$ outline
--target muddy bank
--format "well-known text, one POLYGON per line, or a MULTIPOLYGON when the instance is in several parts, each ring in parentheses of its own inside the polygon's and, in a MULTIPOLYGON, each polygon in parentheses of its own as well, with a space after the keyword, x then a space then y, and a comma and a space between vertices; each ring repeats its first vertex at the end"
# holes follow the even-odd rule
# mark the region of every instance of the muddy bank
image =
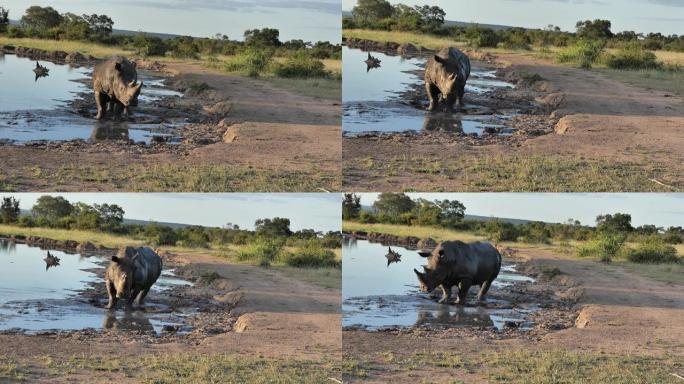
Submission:
POLYGON ((74 65, 90 65, 100 61, 97 58, 89 55, 84 55, 78 52, 69 53, 62 51, 52 51, 37 49, 38 48, 17 47, 10 45, 5 45, 0 48, 0 53, 9 54, 14 54, 20 57, 25 57, 34 60, 43 60, 58 63, 64 63, 74 65))

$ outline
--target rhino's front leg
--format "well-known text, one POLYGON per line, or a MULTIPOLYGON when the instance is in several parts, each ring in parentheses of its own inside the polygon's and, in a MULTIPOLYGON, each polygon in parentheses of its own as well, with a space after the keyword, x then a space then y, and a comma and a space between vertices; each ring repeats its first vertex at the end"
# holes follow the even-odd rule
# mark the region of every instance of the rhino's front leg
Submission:
POLYGON ((462 280, 458 285, 459 290, 458 295, 458 301, 457 303, 461 305, 465 305, 466 301, 467 294, 471 286, 472 285, 470 280, 462 280))
POLYGON ((117 300, 116 297, 116 291, 112 283, 108 281, 107 281, 106 285, 108 296, 108 303, 106 307, 104 308, 111 309, 115 308, 117 300))
POLYGON ((443 293, 442 297, 438 302, 438 303, 443 304, 448 304, 449 300, 450 300, 451 290, 451 286, 440 285, 443 293))
POLYGON ((428 95, 429 101, 428 111, 434 111, 437 107, 438 102, 439 98, 439 91, 437 87, 433 84, 429 82, 426 82, 426 90, 428 95))
POLYGON ((96 92, 95 94, 95 98, 97 109, 97 113, 95 119, 99 120, 102 119, 105 113, 107 106, 107 101, 105 98, 106 96, 101 92, 96 92))

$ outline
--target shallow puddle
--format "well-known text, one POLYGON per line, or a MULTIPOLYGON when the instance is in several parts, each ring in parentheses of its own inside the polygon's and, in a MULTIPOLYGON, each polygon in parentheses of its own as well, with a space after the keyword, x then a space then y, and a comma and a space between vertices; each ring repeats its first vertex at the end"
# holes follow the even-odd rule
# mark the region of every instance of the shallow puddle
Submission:
MULTIPOLYGON (((83 292, 87 290, 94 284, 103 284, 103 278, 97 276, 96 271, 104 269, 109 261, 104 257, 95 255, 86 257, 79 255, 50 250, 50 254, 60 258, 60 265, 46 269, 45 257, 48 252, 37 247, 0 240, 0 321, 0 331, 16 330, 30 333, 50 331, 69 331, 87 329, 111 329, 160 333, 164 327, 170 327, 183 333, 190 331, 185 319, 195 313, 192 309, 180 310, 155 301, 155 294, 180 285, 192 284, 175 276, 172 270, 165 269, 149 294, 144 311, 136 310, 127 312, 121 309, 110 311, 99 306, 95 306, 83 292)), ((96 300, 103 306, 107 300, 106 293, 96 300)))
POLYGON ((368 70, 365 62, 368 52, 343 47, 343 133, 348 136, 369 133, 378 133, 435 130, 474 135, 482 135, 486 133, 508 135, 513 131, 505 126, 507 115, 497 115, 482 106, 468 102, 468 94, 484 95, 498 88, 514 88, 512 84, 497 79, 494 71, 487 69, 474 67, 466 86, 466 104, 463 112, 455 113, 428 113, 424 109, 427 105, 427 95, 424 99, 425 106, 419 108, 409 105, 409 100, 402 100, 402 95, 414 88, 423 86, 422 74, 425 58, 405 58, 401 56, 393 56, 377 52, 370 53, 381 60, 380 67, 368 70))
POLYGON ((529 313, 538 309, 535 305, 519 305, 507 301, 496 294, 496 290, 504 290, 516 283, 532 283, 533 279, 515 272, 514 264, 504 264, 484 303, 476 306, 472 295, 476 294, 476 287, 471 288, 467 306, 437 304, 437 300, 441 297, 441 290, 434 290, 438 295, 432 299, 429 294, 420 292, 417 279, 413 271, 414 267, 420 271, 426 262, 415 250, 392 246, 392 250, 401 254, 401 262, 388 265, 385 256, 389 247, 380 244, 345 237, 343 244, 343 326, 376 329, 399 327, 456 327, 477 326, 502 328, 511 323, 517 328, 528 329, 533 325, 526 318, 529 313))
MULTIPOLYGON (((67 141, 80 139, 88 141, 119 140, 151 143, 158 136, 166 141, 174 142, 174 129, 183 122, 177 119, 166 119, 141 113, 136 113, 134 122, 122 121, 99 121, 78 114, 75 108, 69 106, 69 102, 77 99, 82 92, 90 92, 86 84, 90 82, 92 68, 56 64, 46 61, 40 61, 41 65, 49 68, 49 76, 36 78, 33 71, 36 62, 27 58, 21 58, 14 55, 0 55, 0 140, 18 144, 45 141, 67 141)), ((165 97, 182 97, 181 93, 165 88, 163 79, 140 73, 138 78, 145 83, 139 99, 139 107, 133 107, 134 111, 153 104, 165 97)))

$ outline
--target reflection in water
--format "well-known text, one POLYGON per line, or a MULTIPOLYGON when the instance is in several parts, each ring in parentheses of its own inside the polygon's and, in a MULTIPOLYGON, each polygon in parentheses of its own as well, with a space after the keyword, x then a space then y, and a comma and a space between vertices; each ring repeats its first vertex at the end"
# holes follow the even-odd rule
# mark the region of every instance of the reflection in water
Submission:
POLYGON ((431 113, 425 114, 424 122, 422 129, 425 131, 440 131, 452 133, 463 133, 463 126, 461 118, 452 113, 435 112, 437 113, 431 113))
POLYGON ((91 141, 114 140, 120 140, 127 141, 130 139, 128 125, 127 123, 108 121, 99 121, 94 124, 90 138, 91 141))
POLYGON ((105 317, 102 327, 109 330, 148 333, 154 333, 155 329, 149 319, 143 314, 136 312, 127 311, 119 318, 117 318, 114 312, 108 312, 105 317))
POLYGON ((366 63, 367 67, 367 72, 368 72, 372 69, 379 68, 380 66, 381 60, 376 57, 372 56, 369 51, 368 53, 368 57, 364 62, 366 63))
POLYGON ((433 325, 434 326, 467 326, 480 327, 478 326, 491 327, 495 325, 490 314, 483 309, 479 308, 467 308, 459 306, 454 307, 442 305, 437 311, 419 311, 417 320, 415 324, 416 327, 433 325))
POLYGON ((49 70, 47 67, 43 66, 40 65, 39 62, 36 62, 36 67, 32 70, 35 74, 35 78, 34 82, 37 82, 38 78, 45 77, 49 76, 49 70))

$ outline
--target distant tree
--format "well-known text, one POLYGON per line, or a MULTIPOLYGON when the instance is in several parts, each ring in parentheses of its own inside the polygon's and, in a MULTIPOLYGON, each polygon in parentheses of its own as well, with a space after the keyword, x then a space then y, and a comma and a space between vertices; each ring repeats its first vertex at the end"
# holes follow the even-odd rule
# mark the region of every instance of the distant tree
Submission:
POLYGON ((355 21, 364 24, 372 24, 377 22, 382 19, 391 18, 394 10, 391 4, 385 0, 358 0, 357 5, 352 10, 352 14, 355 21))
POLYGON ((581 21, 576 22, 576 33, 579 38, 596 39, 608 39, 614 36, 611 30, 612 23, 608 20, 597 19, 592 21, 591 20, 581 21))
POLYGON ((420 198, 414 202, 416 211, 415 216, 418 225, 436 225, 440 224, 441 219, 442 209, 434 202, 429 201, 425 199, 420 198))
POLYGON ((18 220, 20 212, 20 202, 13 197, 4 197, 0 206, 0 219, 3 224, 9 224, 16 223, 18 220))
POLYGON ((393 14, 393 18, 396 19, 396 29, 403 31, 412 31, 420 29, 423 24, 422 16, 420 12, 416 10, 416 9, 404 4, 398 4, 394 6, 393 14))
POLYGON ((102 222, 100 214, 93 206, 80 202, 74 204, 71 214, 72 218, 72 226, 78 229, 85 230, 99 230, 102 222))
POLYGON ((617 213, 612 215, 610 214, 600 215, 596 217, 597 228, 599 231, 610 232, 630 232, 634 229, 631 224, 631 215, 621 213, 617 213))
POLYGON ((9 24, 9 10, 4 8, 5 7, 0 7, 0 33, 3 33, 7 31, 7 28, 9 24))
POLYGON ((425 29, 432 31, 438 29, 444 25, 446 13, 441 7, 435 6, 424 5, 422 6, 416 6, 415 8, 421 16, 422 24, 425 29))
POLYGON ((464 218, 465 210, 465 206, 460 201, 456 200, 449 200, 445 199, 443 200, 436 200, 435 203, 441 210, 440 216, 443 220, 448 221, 452 223, 460 221, 464 218))
POLYGON ((639 39, 640 35, 633 31, 624 31, 618 33, 614 35, 614 38, 621 41, 634 41, 639 39))
POLYGON ((89 30, 91 35, 97 40, 101 40, 111 35, 113 30, 113 26, 114 22, 111 18, 105 15, 96 15, 98 14, 87 15, 83 14, 82 18, 88 25, 89 30))
POLYGON ((361 198, 355 194, 351 193, 345 193, 344 196, 342 206, 342 216, 343 220, 348 220, 358 218, 361 210, 361 198))
POLYGON ((20 20, 22 25, 26 28, 31 28, 42 31, 59 26, 62 21, 62 16, 54 8, 50 7, 31 6, 27 9, 25 14, 20 20))
POLYGON ((255 231, 257 235, 266 237, 270 238, 275 237, 280 237, 284 236, 286 237, 292 235, 292 231, 290 229, 290 219, 276 217, 272 219, 259 219, 255 221, 255 231))
POLYGON ((281 45, 279 38, 279 30, 271 28, 265 28, 261 29, 256 29, 246 30, 244 33, 245 44, 251 46, 262 46, 277 47, 281 45))
POLYGON ((59 220, 68 216, 73 212, 73 206, 69 201, 60 196, 56 197, 46 195, 38 198, 37 203, 32 207, 32 212, 38 223, 51 226, 56 224, 59 220))
POLYGON ((103 204, 95 204, 93 207, 97 212, 100 218, 100 226, 102 230, 108 231, 112 231, 121 226, 123 222, 125 212, 123 208, 115 204, 109 204, 105 203, 103 204))
POLYGON ((408 196, 403 193, 394 193, 386 192, 379 195, 377 200, 374 202, 373 207, 378 211, 379 215, 385 215, 393 219, 397 219, 402 214, 407 213, 413 210, 415 206, 415 202, 408 196))
POLYGON ((81 17, 72 13, 67 13, 62 16, 61 30, 62 29, 64 34, 64 38, 71 40, 83 40, 87 39, 90 34, 89 24, 81 17))

